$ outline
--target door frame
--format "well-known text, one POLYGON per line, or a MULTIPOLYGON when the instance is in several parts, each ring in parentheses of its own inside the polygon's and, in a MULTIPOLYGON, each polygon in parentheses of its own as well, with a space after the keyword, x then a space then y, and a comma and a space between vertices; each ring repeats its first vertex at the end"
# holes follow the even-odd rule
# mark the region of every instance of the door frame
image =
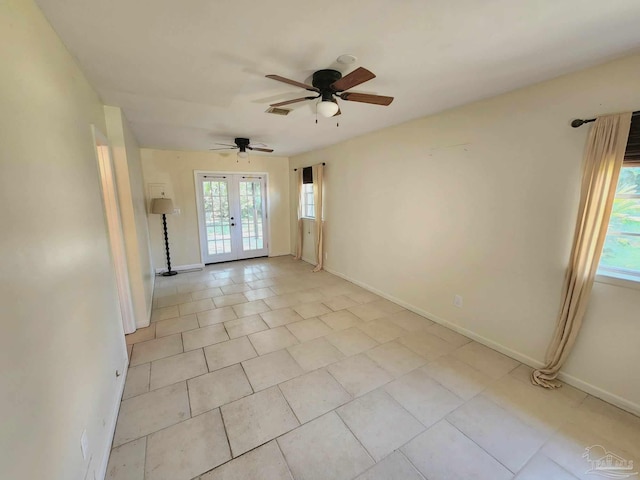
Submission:
POLYGON ((267 240, 267 256, 270 256, 270 246, 271 242, 270 233, 270 220, 269 181, 269 175, 267 172, 235 171, 201 170, 194 170, 194 180, 195 198, 197 217, 197 222, 198 228, 197 233, 199 241, 201 263, 206 265, 205 258, 205 253, 207 246, 203 240, 203 236, 201 233, 205 227, 203 223, 204 215, 203 209, 200 201, 202 194, 201 189, 201 185, 198 178, 201 175, 231 175, 264 176, 265 181, 264 202, 265 215, 264 236, 267 240))
POLYGON ((121 313, 123 330, 125 334, 136 332, 136 324, 131 293, 124 235, 120 211, 113 155, 106 136, 92 124, 95 153, 98 166, 99 179, 109 243, 121 313))

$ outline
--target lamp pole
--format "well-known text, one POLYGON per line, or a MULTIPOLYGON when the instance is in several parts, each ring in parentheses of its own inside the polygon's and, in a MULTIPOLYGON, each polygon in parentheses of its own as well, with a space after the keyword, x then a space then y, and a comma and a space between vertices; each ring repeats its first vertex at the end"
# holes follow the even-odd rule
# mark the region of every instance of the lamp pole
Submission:
POLYGON ((163 276, 173 276, 177 274, 177 272, 171 269, 170 254, 169 248, 168 235, 166 219, 166 214, 163 213, 162 215, 164 235, 166 253, 167 265, 168 269, 167 272, 162 273, 163 276))

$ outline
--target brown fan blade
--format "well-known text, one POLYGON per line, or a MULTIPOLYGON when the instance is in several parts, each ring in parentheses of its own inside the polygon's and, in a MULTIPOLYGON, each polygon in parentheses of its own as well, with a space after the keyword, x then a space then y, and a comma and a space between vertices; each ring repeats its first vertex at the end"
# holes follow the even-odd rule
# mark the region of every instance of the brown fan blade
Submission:
POLYGON ((226 146, 226 147, 237 148, 237 145, 226 144, 218 143, 216 141, 215 145, 226 146))
POLYGON ((247 146, 247 149, 254 151, 257 151, 270 153, 274 151, 273 149, 262 148, 247 146))
POLYGON ((305 97, 296 99, 293 100, 285 101, 269 105, 272 107, 278 107, 290 104, 296 103, 307 100, 313 99, 315 97, 305 97))
POLYGON ((266 78, 274 79, 275 80, 295 86, 306 89, 307 90, 319 92, 319 89, 310 85, 299 82, 277 75, 266 75, 266 78))
POLYGON ((394 99, 394 97, 382 96, 370 94, 357 93, 351 92, 345 92, 340 95, 340 98, 347 101, 353 101, 357 102, 373 104, 386 106, 390 105, 394 99))
POLYGON ((228 146, 230 147, 217 148, 213 148, 209 149, 210 151, 225 150, 234 150, 239 148, 236 146, 232 146, 234 147, 228 146))
POLYGON ((335 91, 343 91, 347 90, 372 79, 377 76, 365 68, 360 67, 355 70, 344 77, 340 79, 333 83, 330 87, 335 91))

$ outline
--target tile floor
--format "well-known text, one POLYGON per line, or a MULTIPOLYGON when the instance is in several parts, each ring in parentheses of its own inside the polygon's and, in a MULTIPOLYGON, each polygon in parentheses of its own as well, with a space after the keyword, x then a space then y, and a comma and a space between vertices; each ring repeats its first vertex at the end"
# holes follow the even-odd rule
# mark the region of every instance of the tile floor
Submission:
POLYGON ((590 470, 584 448, 595 445, 631 461, 640 467, 640 419, 571 387, 549 392, 528 383, 530 368, 326 272, 312 273, 309 265, 286 256, 215 265, 198 272, 157 278, 151 326, 128 336, 130 363, 107 474, 111 480, 325 479, 329 480, 570 479, 598 478, 590 470))

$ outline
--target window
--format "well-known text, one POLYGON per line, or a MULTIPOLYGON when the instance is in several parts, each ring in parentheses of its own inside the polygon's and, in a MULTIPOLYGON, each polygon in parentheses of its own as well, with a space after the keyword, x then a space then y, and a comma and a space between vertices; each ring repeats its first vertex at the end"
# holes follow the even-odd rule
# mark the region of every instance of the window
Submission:
POLYGON ((303 186, 303 217, 310 218, 315 218, 314 190, 314 183, 304 183, 303 186))
POLYGON ((597 274, 640 282, 640 164, 632 163, 622 167, 618 182, 607 234, 597 274))

